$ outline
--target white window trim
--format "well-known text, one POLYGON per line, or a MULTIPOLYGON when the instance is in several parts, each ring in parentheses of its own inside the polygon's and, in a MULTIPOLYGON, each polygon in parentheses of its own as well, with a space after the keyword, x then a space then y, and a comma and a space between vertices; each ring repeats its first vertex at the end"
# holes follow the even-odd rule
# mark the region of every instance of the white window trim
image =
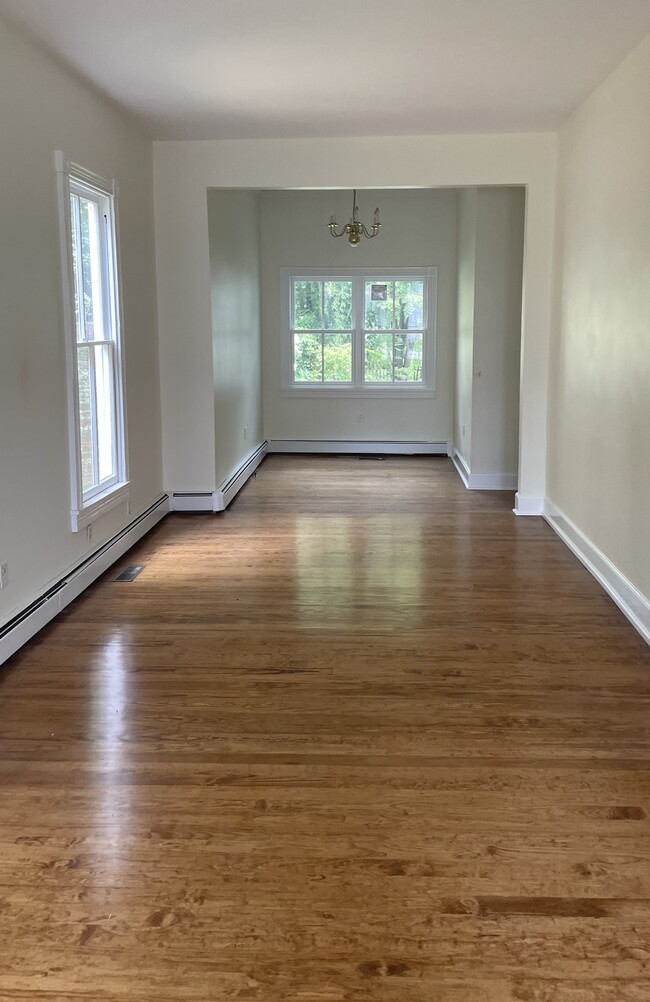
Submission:
POLYGON ((76 533, 116 506, 128 501, 129 493, 124 355, 122 344, 123 316, 122 307, 117 202, 120 189, 116 181, 104 177, 66 159, 62 151, 56 150, 55 155, 59 215, 60 249, 63 291, 63 318, 65 345, 70 464, 71 530, 76 533), (115 314, 114 318, 116 363, 115 399, 116 421, 117 478, 110 486, 84 499, 82 484, 77 372, 75 355, 76 331, 74 303, 71 223, 69 211, 71 184, 75 179, 94 188, 101 194, 109 196, 111 217, 110 273, 107 277, 114 291, 115 314))
MULTIPOLYGON (((318 267, 310 268, 294 268, 286 267, 281 269, 281 396, 289 398, 308 398, 316 396, 323 398, 351 397, 418 398, 434 398, 436 393, 435 383, 436 371, 437 267, 420 267, 408 268, 358 268, 339 269, 318 267), (421 384, 366 384, 360 382, 341 385, 337 383, 293 383, 293 352, 290 324, 291 283, 293 278, 332 279, 361 279, 361 289, 364 279, 427 279, 426 314, 426 335, 423 341, 423 380, 421 384)), ((353 331, 353 351, 356 355, 356 371, 359 375, 363 370, 363 337, 355 337, 353 331)), ((356 303, 357 331, 361 332, 362 313, 362 303, 356 303)))

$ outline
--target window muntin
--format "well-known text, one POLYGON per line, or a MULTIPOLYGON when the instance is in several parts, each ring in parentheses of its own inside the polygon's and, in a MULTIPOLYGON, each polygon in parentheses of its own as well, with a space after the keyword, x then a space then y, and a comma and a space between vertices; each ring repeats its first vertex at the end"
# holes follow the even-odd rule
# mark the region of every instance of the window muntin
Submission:
POLYGON ((435 321, 435 269, 417 269, 409 271, 384 273, 355 269, 346 275, 298 273, 285 268, 285 300, 289 301, 287 316, 290 336, 290 364, 285 385, 290 389, 380 392, 403 392, 433 391, 434 325, 429 323, 429 315, 435 321))
POLYGON ((57 164, 62 222, 62 239, 69 392, 72 517, 73 532, 88 524, 100 512, 127 497, 124 397, 120 334, 120 321, 114 184, 64 161, 58 152, 57 164))

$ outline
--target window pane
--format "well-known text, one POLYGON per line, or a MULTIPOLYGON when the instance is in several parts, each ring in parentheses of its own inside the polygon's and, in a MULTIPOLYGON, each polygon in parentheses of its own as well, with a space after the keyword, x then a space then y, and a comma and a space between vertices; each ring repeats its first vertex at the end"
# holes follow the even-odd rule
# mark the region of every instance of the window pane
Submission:
POLYGON ((294 382, 321 382, 323 377, 322 368, 322 337, 320 333, 303 332, 294 334, 294 382))
POLYGON ((365 338, 365 382, 392 382, 393 378, 393 334, 380 334, 368 333, 365 338))
POLYGON ((424 283, 420 281, 396 281, 395 286, 395 319, 394 324, 396 330, 421 330, 424 325, 424 283))
POLYGON ((324 330, 352 330, 352 281, 326 281, 324 285, 324 330))
POLYGON ((338 382, 352 382, 352 340, 350 334, 324 335, 324 381, 338 382))
POLYGON ((95 355, 95 386, 98 462, 100 483, 116 475, 114 450, 115 430, 113 372, 112 345, 99 345, 94 349, 95 355))
POLYGON ((80 305, 81 281, 79 253, 79 242, 77 229, 78 225, 78 210, 79 196, 71 192, 70 197, 71 229, 72 233, 72 242, 73 292, 75 319, 75 328, 77 341, 85 340, 82 324, 80 305))
POLYGON ((322 283, 318 281, 302 281, 296 280, 293 284, 293 307, 294 313, 292 326, 293 330, 323 330, 322 303, 322 283))
POLYGON ((84 492, 93 486, 95 482, 94 464, 93 401, 93 390, 92 367, 89 347, 79 346, 77 354, 78 402, 81 460, 82 488, 84 492))
POLYGON ((422 333, 416 334, 395 334, 394 339, 395 371, 395 381, 422 382, 422 360, 423 356, 422 333))
POLYGON ((100 216, 98 203, 85 198, 79 197, 79 214, 81 249, 76 252, 81 259, 83 302, 86 340, 105 340, 103 319, 102 286, 102 273, 100 249, 100 216))
POLYGON ((365 284, 365 330, 385 330, 393 328, 393 311, 394 281, 380 282, 376 280, 368 280, 365 284))

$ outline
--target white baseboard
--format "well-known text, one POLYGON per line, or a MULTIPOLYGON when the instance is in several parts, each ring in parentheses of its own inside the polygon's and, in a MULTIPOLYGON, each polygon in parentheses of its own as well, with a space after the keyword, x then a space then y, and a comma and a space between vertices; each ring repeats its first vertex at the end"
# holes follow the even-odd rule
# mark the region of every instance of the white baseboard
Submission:
POLYGON ((550 499, 545 499, 543 516, 557 534, 596 579, 648 644, 650 644, 650 602, 609 559, 550 499))
POLYGON ((515 506, 513 510, 516 515, 521 516, 542 516, 544 513, 544 498, 540 497, 524 495, 517 491, 515 498, 515 506))
POLYGON ((251 451, 239 466, 234 470, 217 491, 211 492, 174 492, 170 494, 170 510, 174 512, 219 512, 225 510, 260 464, 269 450, 269 443, 265 441, 251 451))
POLYGON ((231 474, 224 482, 214 496, 214 511, 220 511, 225 510, 237 494, 264 459, 269 450, 269 443, 265 441, 251 452, 246 458, 231 474))
POLYGON ((499 473, 472 473, 464 457, 454 448, 451 458, 466 488, 473 490, 505 490, 512 491, 516 490, 518 481, 517 474, 499 473))
POLYGON ((272 453, 351 454, 434 455, 448 455, 448 445, 447 441, 433 442, 411 441, 398 442, 394 441, 340 440, 268 440, 268 451, 272 453))
POLYGON ((152 528, 160 520, 169 512, 169 500, 166 494, 159 499, 137 518, 59 581, 53 585, 40 597, 11 619, 0 631, 0 664, 4 663, 41 629, 57 615, 152 528))

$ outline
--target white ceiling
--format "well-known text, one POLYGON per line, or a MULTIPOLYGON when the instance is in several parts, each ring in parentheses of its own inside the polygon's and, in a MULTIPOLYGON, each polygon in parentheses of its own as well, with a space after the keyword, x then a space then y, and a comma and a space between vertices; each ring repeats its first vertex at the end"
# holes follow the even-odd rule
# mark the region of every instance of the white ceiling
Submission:
POLYGON ((534 131, 554 130, 650 30, 650 0, 318 0, 0 0, 0 13, 29 32, 113 99, 140 116, 157 139, 197 139, 534 131))

